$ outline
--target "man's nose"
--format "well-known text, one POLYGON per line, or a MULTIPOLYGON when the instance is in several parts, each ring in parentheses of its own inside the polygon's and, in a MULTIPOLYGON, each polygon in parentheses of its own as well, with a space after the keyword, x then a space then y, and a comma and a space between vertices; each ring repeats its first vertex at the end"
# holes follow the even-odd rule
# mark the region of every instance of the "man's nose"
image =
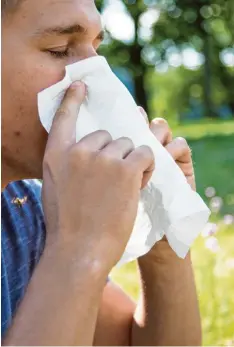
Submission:
POLYGON ((85 45, 84 47, 84 51, 82 53, 82 59, 85 59, 97 56, 98 55, 96 51, 92 45, 85 45))
POLYGON ((69 64, 75 63, 75 62, 83 60, 89 58, 94 57, 98 55, 96 51, 92 45, 90 44, 80 44, 77 48, 75 54, 74 54, 69 62, 69 64))

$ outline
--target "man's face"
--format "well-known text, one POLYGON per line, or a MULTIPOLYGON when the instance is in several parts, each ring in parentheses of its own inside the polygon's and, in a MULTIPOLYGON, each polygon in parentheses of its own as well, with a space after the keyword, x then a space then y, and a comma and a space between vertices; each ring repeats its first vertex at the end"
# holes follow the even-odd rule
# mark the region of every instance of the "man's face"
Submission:
POLYGON ((15 174, 10 179, 35 178, 42 178, 42 162, 47 139, 47 135, 39 120, 37 108, 37 94, 44 89, 56 83, 64 77, 65 66, 83 59, 96 55, 96 51, 102 39, 102 30, 100 18, 93 0, 24 0, 17 11, 5 18, 2 23, 2 162, 15 174))

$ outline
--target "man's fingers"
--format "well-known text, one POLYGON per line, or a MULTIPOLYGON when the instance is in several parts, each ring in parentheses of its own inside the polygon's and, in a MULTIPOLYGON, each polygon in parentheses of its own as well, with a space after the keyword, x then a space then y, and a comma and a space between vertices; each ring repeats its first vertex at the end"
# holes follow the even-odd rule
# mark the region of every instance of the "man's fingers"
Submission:
POLYGON ((144 109, 141 107, 138 108, 145 119, 147 123, 150 127, 150 129, 156 137, 160 143, 164 146, 171 142, 173 138, 172 136, 172 132, 171 131, 168 123, 165 119, 161 118, 155 118, 150 124, 149 121, 148 116, 144 109))
POLYGON ((86 87, 84 83, 80 82, 74 82, 67 91, 63 100, 60 107, 56 113, 49 136, 48 140, 47 147, 55 146, 57 147, 59 146, 63 148, 68 147, 76 141, 76 124, 80 107, 84 100, 86 92, 86 87))
POLYGON ((112 140, 110 133, 104 130, 99 130, 89 134, 84 137, 77 143, 77 147, 83 148, 83 149, 87 148, 87 150, 92 151, 96 151, 101 150, 107 146, 112 140))
POLYGON ((141 170, 143 174, 142 184, 141 189, 143 189, 147 184, 150 179, 155 168, 155 160, 154 155, 150 147, 146 146, 142 146, 137 148, 137 149, 130 153, 126 159, 132 163, 133 167, 135 166, 136 170, 141 170))
POLYGON ((191 161, 191 150, 187 142, 184 138, 180 137, 178 137, 171 142, 165 147, 167 150, 171 155, 175 161, 179 161, 181 163, 187 163, 191 161))
POLYGON ((171 142, 172 140, 172 133, 169 126, 167 121, 165 119, 161 118, 155 118, 150 124, 150 128, 153 133, 161 144, 164 146, 171 142))
POLYGON ((123 159, 127 156, 134 150, 134 146, 133 142, 129 138, 123 137, 122 137, 112 142, 102 150, 102 153, 108 156, 114 157, 119 159, 123 159))

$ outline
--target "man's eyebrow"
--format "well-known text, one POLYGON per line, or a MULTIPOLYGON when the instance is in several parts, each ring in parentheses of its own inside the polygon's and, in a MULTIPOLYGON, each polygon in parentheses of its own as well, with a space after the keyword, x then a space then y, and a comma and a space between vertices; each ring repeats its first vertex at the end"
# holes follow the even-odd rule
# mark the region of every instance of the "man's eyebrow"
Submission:
MULTIPOLYGON (((74 24, 76 25, 66 26, 57 26, 40 30, 38 30, 35 34, 36 36, 40 35, 56 35, 58 36, 76 34, 85 34, 87 31, 87 29, 82 26, 78 24, 74 24)), ((104 30, 100 30, 102 31, 98 34, 96 39, 102 41, 104 40, 105 32, 104 30)))

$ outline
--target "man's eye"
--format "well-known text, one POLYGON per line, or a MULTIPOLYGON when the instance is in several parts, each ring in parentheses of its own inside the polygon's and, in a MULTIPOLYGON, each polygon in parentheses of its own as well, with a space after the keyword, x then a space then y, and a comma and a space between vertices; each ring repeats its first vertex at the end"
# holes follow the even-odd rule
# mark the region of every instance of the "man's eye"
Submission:
POLYGON ((68 57, 69 51, 67 48, 66 50, 62 51, 58 51, 48 50, 47 52, 53 56, 53 57, 61 59, 64 58, 68 57))

